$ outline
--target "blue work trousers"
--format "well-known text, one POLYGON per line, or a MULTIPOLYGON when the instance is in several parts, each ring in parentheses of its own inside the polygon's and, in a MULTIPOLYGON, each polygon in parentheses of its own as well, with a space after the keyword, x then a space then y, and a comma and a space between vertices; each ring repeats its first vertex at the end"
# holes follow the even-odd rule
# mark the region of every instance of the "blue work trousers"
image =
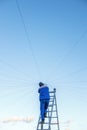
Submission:
POLYGON ((44 116, 47 112, 47 109, 49 104, 49 100, 45 99, 41 100, 40 101, 40 111, 41 119, 44 120, 44 116))

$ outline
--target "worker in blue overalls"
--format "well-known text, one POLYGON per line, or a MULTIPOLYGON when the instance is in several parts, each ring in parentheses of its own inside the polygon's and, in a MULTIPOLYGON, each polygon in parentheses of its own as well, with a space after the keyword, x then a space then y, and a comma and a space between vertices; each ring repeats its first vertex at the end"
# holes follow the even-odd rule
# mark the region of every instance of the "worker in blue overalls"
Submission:
POLYGON ((40 103, 40 112, 41 118, 41 122, 44 123, 44 119, 45 119, 47 113, 47 109, 49 104, 50 97, 49 93, 49 89, 48 86, 41 82, 39 82, 39 89, 38 90, 40 103))

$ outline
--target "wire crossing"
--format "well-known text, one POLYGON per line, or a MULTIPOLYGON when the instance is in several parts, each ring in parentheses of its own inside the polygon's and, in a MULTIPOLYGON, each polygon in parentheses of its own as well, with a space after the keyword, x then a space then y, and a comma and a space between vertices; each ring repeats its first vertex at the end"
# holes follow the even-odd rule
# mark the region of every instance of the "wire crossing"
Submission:
POLYGON ((47 112, 47 117, 46 115, 44 123, 41 122, 41 117, 39 116, 38 124, 37 125, 37 129, 35 130, 59 130, 59 125, 58 112, 57 107, 56 94, 56 90, 54 87, 54 90, 50 92, 50 100, 47 112))

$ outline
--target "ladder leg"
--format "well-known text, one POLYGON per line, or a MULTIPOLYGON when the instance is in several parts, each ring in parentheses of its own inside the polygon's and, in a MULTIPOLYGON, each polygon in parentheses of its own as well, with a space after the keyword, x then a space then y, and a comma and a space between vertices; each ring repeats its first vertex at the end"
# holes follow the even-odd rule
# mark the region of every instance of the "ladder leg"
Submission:
POLYGON ((43 130, 43 122, 41 125, 41 130, 43 130))

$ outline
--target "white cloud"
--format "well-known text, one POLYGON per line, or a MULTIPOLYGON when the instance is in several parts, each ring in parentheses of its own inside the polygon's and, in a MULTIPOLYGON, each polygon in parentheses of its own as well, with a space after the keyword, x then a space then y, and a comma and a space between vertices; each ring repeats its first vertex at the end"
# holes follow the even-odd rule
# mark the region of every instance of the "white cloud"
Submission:
POLYGON ((9 123, 22 122, 29 123, 33 121, 34 119, 34 117, 20 117, 17 116, 13 117, 5 119, 0 120, 1 123, 9 123))
POLYGON ((67 120, 67 121, 63 123, 69 125, 74 121, 71 120, 67 120))

